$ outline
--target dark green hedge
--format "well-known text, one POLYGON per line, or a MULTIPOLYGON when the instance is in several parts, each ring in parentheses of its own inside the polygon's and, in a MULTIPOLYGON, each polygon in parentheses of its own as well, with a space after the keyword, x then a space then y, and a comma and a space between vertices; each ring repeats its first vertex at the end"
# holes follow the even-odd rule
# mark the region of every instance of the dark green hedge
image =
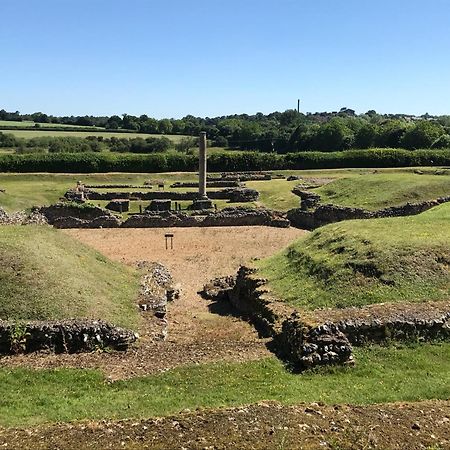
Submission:
MULTIPOLYGON (((268 153, 244 152, 235 153, 231 152, 210 155, 208 159, 208 169, 213 172, 228 171, 296 169, 351 168, 369 167, 373 168, 419 166, 445 166, 450 165, 450 149, 436 150, 418 150, 412 151, 397 149, 372 149, 370 150, 356 150, 337 152, 312 152, 290 153, 283 155, 268 153)), ((197 157, 180 153, 148 154, 117 154, 102 152, 100 153, 12 154, 0 155, 0 172, 60 172, 73 173, 118 172, 133 172, 140 173, 151 172, 196 171, 198 166, 197 157)))

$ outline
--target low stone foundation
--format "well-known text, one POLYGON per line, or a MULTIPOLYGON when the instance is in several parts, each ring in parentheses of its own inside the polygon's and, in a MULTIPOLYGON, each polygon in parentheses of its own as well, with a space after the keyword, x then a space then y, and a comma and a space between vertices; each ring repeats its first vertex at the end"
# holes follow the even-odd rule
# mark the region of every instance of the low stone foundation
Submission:
POLYGON ((150 204, 146 209, 146 211, 170 211, 171 209, 171 205, 172 201, 170 200, 152 200, 150 204))
MULTIPOLYGON (((85 199, 93 201, 97 200, 104 201, 110 201, 115 199, 156 200, 191 201, 198 199, 198 192, 156 191, 146 191, 100 192, 85 188, 84 193, 85 199)), ((215 200, 228 200, 232 202, 249 202, 257 200, 259 196, 259 192, 253 189, 238 187, 232 187, 223 189, 207 192, 208 198, 215 200)), ((68 200, 72 200, 74 195, 74 190, 69 190, 64 195, 68 200)))
POLYGON ((313 198, 308 191, 300 191, 296 193, 301 196, 302 200, 301 207, 288 211, 287 216, 293 226, 304 229, 314 229, 327 224, 346 220, 397 217, 415 215, 419 214, 441 204, 450 201, 450 196, 443 197, 433 200, 415 203, 409 203, 399 206, 390 207, 375 211, 370 211, 359 208, 354 208, 328 204, 319 205, 316 209, 310 211, 309 208, 317 205, 320 199, 315 193, 313 198))
POLYGON ((286 178, 282 175, 277 175, 271 172, 245 171, 243 172, 225 172, 220 175, 220 177, 212 175, 207 177, 207 181, 239 181, 243 182, 248 181, 265 181, 275 179, 281 179, 286 178))
POLYGON ((204 288, 203 295, 221 301, 229 301, 245 317, 249 318, 261 334, 273 338, 277 353, 296 367, 303 369, 319 365, 340 364, 353 364, 352 345, 356 346, 393 341, 411 341, 450 340, 450 302, 400 303, 367 306, 360 308, 354 308, 308 311, 298 311, 286 304, 273 298, 265 288, 266 280, 255 276, 256 269, 241 266, 236 278, 230 277, 214 280, 204 288))
POLYGON ((109 210, 121 213, 130 211, 129 210, 129 200, 127 199, 116 199, 111 201, 107 204, 105 208, 109 210))
POLYGON ((205 215, 188 215, 182 212, 169 212, 138 214, 129 217, 121 226, 127 228, 150 228, 173 227, 197 227, 230 226, 262 226, 289 227, 289 222, 282 213, 265 209, 253 208, 226 208, 217 212, 211 212, 205 215))
MULTIPOLYGON (((241 185, 240 181, 226 180, 219 179, 214 181, 207 181, 206 185, 208 189, 209 188, 224 187, 222 188, 231 187, 240 187, 241 185)), ((175 182, 169 187, 174 188, 198 188, 200 183, 196 182, 175 182)))
POLYGON ((0 354, 10 354, 27 353, 44 350, 56 353, 69 353, 88 352, 100 349, 110 348, 116 350, 126 350, 139 336, 134 332, 114 326, 102 321, 82 320, 67 320, 65 321, 35 321, 15 323, 6 321, 0 321, 0 354))
POLYGON ((44 207, 37 210, 47 219, 48 223, 57 228, 153 228, 176 227, 202 227, 225 226, 269 226, 285 228, 291 226, 284 213, 260 208, 229 207, 216 212, 212 211, 203 214, 189 215, 183 212, 165 211, 147 211, 142 214, 134 214, 123 220, 112 214, 107 210, 94 206, 80 207, 62 203, 49 207, 44 207))
POLYGON ((141 282, 139 293, 138 302, 139 307, 144 314, 149 314, 153 316, 151 330, 151 335, 154 341, 166 340, 170 326, 166 318, 168 302, 178 299, 180 295, 180 287, 176 286, 168 269, 160 263, 156 262, 141 261, 137 265, 138 269, 144 272, 141 282))

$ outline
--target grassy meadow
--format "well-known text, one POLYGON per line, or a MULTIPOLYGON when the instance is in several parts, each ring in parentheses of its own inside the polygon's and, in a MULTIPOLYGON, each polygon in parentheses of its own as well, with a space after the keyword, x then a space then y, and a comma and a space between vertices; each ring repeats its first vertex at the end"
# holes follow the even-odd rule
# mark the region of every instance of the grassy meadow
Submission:
MULTIPOLYGON (((81 128, 91 128, 94 130, 103 130, 103 128, 94 126, 90 127, 83 126, 79 125, 61 124, 55 123, 42 123, 36 124, 36 122, 32 121, 10 121, 0 120, 0 127, 5 128, 10 128, 13 130, 16 128, 33 128, 37 125, 41 128, 70 128, 74 129, 81 128)), ((7 129, 5 132, 9 132, 7 129)))
POLYGON ((14 135, 19 138, 29 139, 37 137, 78 137, 85 138, 91 136, 110 138, 114 137, 127 139, 136 138, 144 138, 153 137, 157 138, 166 137, 174 142, 178 142, 186 136, 180 135, 170 135, 152 134, 128 132, 121 132, 105 131, 104 129, 92 127, 92 131, 76 131, 78 130, 71 131, 63 130, 65 131, 47 130, 43 129, 33 129, 27 130, 17 129, 0 130, 1 132, 14 135))

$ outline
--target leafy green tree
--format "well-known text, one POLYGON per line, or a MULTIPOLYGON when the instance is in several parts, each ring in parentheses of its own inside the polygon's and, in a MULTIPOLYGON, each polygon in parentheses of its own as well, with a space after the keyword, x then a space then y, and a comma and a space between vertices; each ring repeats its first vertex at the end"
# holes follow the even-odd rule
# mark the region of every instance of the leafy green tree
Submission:
POLYGON ((353 132, 350 128, 346 126, 345 121, 335 118, 324 125, 321 126, 315 138, 315 148, 325 151, 337 151, 351 148, 353 146, 355 137, 353 132))
POLYGON ((190 137, 185 137, 175 144, 175 149, 180 152, 185 153, 187 154, 192 148, 196 147, 197 143, 197 139, 190 137))
POLYGON ((402 147, 409 149, 430 148, 436 140, 437 141, 444 133, 444 129, 439 123, 424 120, 416 123, 413 127, 406 131, 402 138, 400 143, 402 147))
POLYGON ((355 137, 355 147, 360 149, 375 147, 379 131, 377 126, 370 123, 366 123, 356 132, 355 137))
POLYGON ((123 123, 121 118, 119 116, 115 115, 114 115, 110 117, 109 117, 106 123, 106 128, 109 129, 117 129, 121 127, 123 123))
POLYGON ((387 120, 380 126, 380 130, 378 135, 376 145, 380 147, 385 147, 396 148, 401 147, 401 142, 404 135, 411 126, 411 125, 403 120, 387 120))
POLYGON ((158 127, 158 131, 163 134, 170 134, 172 131, 173 127, 171 121, 168 119, 163 119, 159 121, 158 127))

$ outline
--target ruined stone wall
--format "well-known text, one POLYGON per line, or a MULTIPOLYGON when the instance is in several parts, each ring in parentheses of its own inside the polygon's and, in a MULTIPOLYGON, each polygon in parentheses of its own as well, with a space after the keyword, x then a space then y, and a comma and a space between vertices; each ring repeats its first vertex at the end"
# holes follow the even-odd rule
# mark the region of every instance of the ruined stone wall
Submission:
POLYGON ((289 222, 282 213, 277 212, 264 209, 248 208, 226 208, 218 212, 214 212, 204 215, 188 215, 182 212, 162 212, 156 213, 148 212, 145 214, 138 214, 130 216, 121 226, 127 228, 149 228, 172 227, 202 227, 225 226, 262 226, 289 227, 289 222))
MULTIPOLYGON (((433 200, 414 203, 407 203, 403 205, 390 207, 375 211, 370 211, 359 208, 355 208, 328 204, 319 205, 315 210, 308 210, 310 205, 304 202, 312 201, 302 197, 302 206, 288 211, 287 216, 293 226, 305 229, 314 229, 327 224, 346 220, 361 219, 368 219, 417 215, 438 205, 450 201, 450 195, 433 200)), ((317 204, 318 198, 313 201, 317 204)))
POLYGON ((43 350, 51 351, 57 353, 66 353, 89 352, 101 348, 110 348, 116 350, 125 350, 139 337, 134 332, 114 326, 102 321, 82 320, 69 320, 65 321, 33 321, 21 323, 16 323, 5 321, 0 321, 0 354, 26 353, 43 350))
MULTIPOLYGON (((206 186, 210 188, 216 188, 214 187, 220 188, 220 187, 224 188, 231 187, 240 187, 241 183, 236 180, 225 180, 220 179, 213 181, 207 181, 206 186)), ((198 188, 200 183, 196 182, 175 182, 169 187, 174 188, 198 188)))
MULTIPOLYGON (((241 267, 232 286, 216 290, 215 295, 220 299, 228 299, 236 309, 251 320, 263 335, 273 337, 277 353, 297 367, 304 369, 318 365, 339 364, 353 364, 352 345, 358 346, 373 343, 381 343, 391 341, 411 341, 450 340, 450 302, 410 303, 386 305, 370 305, 366 307, 343 310, 321 310, 317 313, 313 312, 301 312, 271 297, 265 286, 266 280, 257 277, 253 268, 241 267)), ((210 296, 214 290, 209 286, 206 290, 210 296)))
POLYGON ((124 221, 111 213, 107 210, 95 207, 89 208, 80 208, 62 203, 49 207, 44 207, 38 210, 47 218, 49 224, 57 228, 115 228, 119 227, 130 228, 153 228, 176 227, 201 227, 224 226, 262 226, 287 227, 291 226, 283 213, 262 208, 250 208, 236 207, 225 208, 217 212, 200 213, 196 215, 189 215, 183 212, 161 211, 147 211, 142 214, 135 214, 130 216, 124 221))
MULTIPOLYGON (((198 192, 154 191, 108 192, 100 192, 86 189, 84 193, 87 200, 106 200, 108 201, 116 199, 131 199, 146 200, 167 199, 175 201, 192 201, 198 198, 198 192)), ((259 196, 259 192, 253 189, 236 187, 234 188, 228 188, 220 190, 207 192, 209 198, 213 200, 229 200, 233 202, 248 202, 257 200, 259 196)), ((72 191, 68 191, 64 196, 71 199, 72 191)))

